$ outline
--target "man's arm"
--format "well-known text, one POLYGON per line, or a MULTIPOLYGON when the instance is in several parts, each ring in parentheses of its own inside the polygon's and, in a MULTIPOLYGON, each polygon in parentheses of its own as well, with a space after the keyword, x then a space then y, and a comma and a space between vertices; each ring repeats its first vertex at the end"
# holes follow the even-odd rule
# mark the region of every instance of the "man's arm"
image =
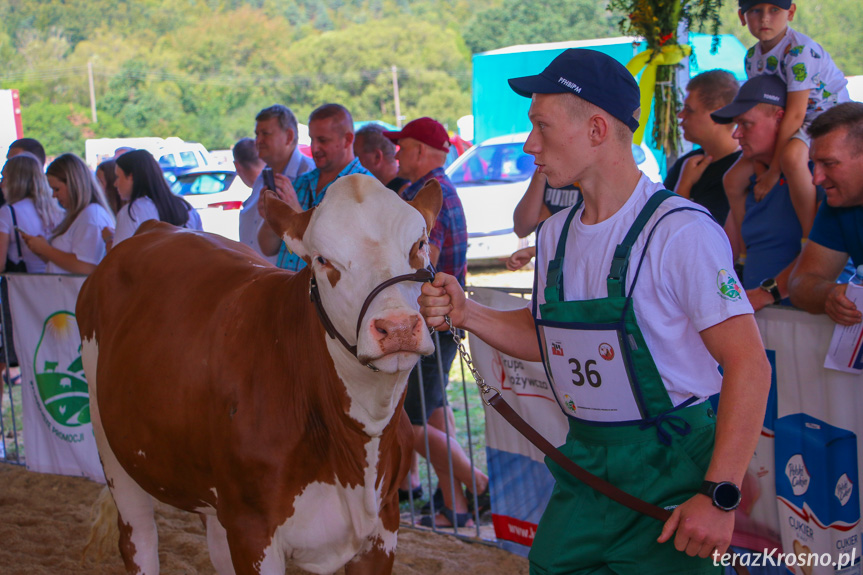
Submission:
POLYGON ((713 160, 712 156, 702 154, 692 156, 685 161, 676 185, 673 191, 679 195, 688 199, 691 197, 691 191, 694 186, 700 179, 713 160))
POLYGON ((543 219, 542 209, 544 205, 543 200, 546 182, 546 176, 539 172, 535 172, 524 195, 516 207, 513 214, 514 230, 518 237, 523 238, 529 235, 535 230, 539 222, 543 219))
MULTIPOLYGON (((258 231, 258 243, 262 253, 266 256, 274 256, 278 254, 282 243, 282 239, 277 234, 266 222, 265 204, 263 200, 263 196, 267 189, 263 188, 257 202, 257 208, 261 216, 264 220, 258 231)), ((279 198, 295 211, 300 212, 304 211, 298 200, 297 194, 289 178, 283 174, 275 173, 274 178, 277 190, 273 190, 279 198)))
POLYGON ((836 284, 835 282, 848 260, 848 254, 828 248, 809 240, 804 247, 789 278, 789 291, 792 303, 797 307, 814 314, 826 313, 834 322, 843 325, 851 325, 861 322, 863 315, 845 295, 847 284, 836 284))
POLYGON ((264 221, 258 231, 258 243, 263 255, 268 256, 273 256, 278 254, 282 241, 276 233, 272 229, 266 221, 264 221))
POLYGON ((462 328, 476 335, 494 348, 511 356, 530 361, 540 361, 541 357, 532 314, 527 308, 517 310, 503 311, 487 307, 466 298, 465 294, 455 277, 439 272, 432 283, 424 283, 418 300, 421 313, 426 320, 427 325, 441 331, 448 329, 443 316, 449 315, 454 327, 462 328))
MULTIPOLYGON (((759 286, 745 291, 748 299, 756 312, 765 307, 774 304, 774 298, 771 294, 759 286)), ((788 283, 789 277, 799 258, 799 256, 793 260, 778 274, 773 278, 776 282, 781 298, 785 298, 789 296, 788 283)))
MULTIPOLYGON (((701 338, 710 353, 724 369, 718 414, 714 452, 704 479, 716 482, 730 481, 740 486, 756 447, 763 424, 771 373, 759 332, 753 316, 747 314, 730 318, 701 332, 701 338)), ((734 514, 717 509, 706 495, 697 494, 676 508, 670 519, 666 522, 658 541, 667 541, 676 530, 675 548, 693 556, 709 557, 715 549, 720 554, 724 553, 730 543, 734 524, 734 514)))

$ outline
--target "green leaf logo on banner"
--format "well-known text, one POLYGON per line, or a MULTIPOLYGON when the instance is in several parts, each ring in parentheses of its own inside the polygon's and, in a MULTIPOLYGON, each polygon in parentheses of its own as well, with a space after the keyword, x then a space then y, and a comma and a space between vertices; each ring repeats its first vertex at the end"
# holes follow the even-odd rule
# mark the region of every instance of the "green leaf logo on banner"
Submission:
POLYGON ((78 341, 78 329, 74 314, 66 311, 59 311, 46 318, 34 358, 34 372, 40 397, 48 414, 56 423, 68 427, 77 427, 91 422, 87 381, 83 371, 80 348, 78 341))

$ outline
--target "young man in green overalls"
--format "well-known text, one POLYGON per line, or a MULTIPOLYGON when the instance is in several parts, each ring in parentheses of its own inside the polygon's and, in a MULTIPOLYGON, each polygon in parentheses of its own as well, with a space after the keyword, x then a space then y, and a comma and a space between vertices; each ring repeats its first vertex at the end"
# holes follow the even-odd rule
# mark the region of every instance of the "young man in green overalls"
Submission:
POLYGON ((509 80, 516 93, 532 98, 529 114, 533 127, 524 149, 556 188, 578 180, 583 190, 583 202, 548 219, 538 233, 534 310, 499 311, 468 301, 456 280, 442 273, 423 287, 420 308, 430 326, 446 329, 443 315, 508 355, 543 362, 561 408, 570 419, 570 430, 562 451, 576 463, 640 499, 675 511, 664 526, 611 501, 549 463, 557 482, 530 552, 531 574, 627 574, 650 575, 717 573, 712 554, 725 552, 731 540, 739 488, 761 431, 771 372, 749 304, 733 272, 731 251, 722 229, 696 205, 668 193, 641 174, 633 159, 630 146, 639 111, 639 89, 629 72, 609 56, 591 50, 571 49, 558 56, 540 75, 509 80), (718 417, 704 400, 722 389, 718 417))

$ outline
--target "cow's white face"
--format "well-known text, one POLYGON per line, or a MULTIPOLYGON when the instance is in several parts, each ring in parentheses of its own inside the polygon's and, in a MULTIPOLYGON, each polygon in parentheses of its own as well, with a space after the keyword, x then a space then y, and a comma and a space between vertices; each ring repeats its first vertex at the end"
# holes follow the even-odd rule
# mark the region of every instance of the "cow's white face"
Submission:
MULTIPOLYGON (((421 355, 434 352, 433 344, 418 309, 417 300, 421 285, 413 280, 389 286, 375 297, 364 316, 357 336, 357 320, 367 296, 385 280, 426 268, 429 263, 428 232, 441 206, 441 193, 437 182, 426 186, 410 205, 374 178, 363 175, 352 175, 341 178, 332 184, 318 208, 291 217, 305 219, 305 226, 283 226, 283 238, 290 249, 306 260, 315 275, 324 307, 337 331, 351 344, 355 339, 360 363, 370 362, 382 372, 393 373, 411 370, 421 355)), ((267 198, 268 213, 273 207, 273 198, 267 198)))

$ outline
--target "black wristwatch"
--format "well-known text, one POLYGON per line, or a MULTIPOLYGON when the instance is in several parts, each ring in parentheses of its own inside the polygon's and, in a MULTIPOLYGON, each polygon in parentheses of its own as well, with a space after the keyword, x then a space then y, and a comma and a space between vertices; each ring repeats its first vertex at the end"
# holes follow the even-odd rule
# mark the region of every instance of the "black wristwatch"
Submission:
POLYGON ((739 487, 731 482, 725 481, 717 483, 705 480, 702 484, 699 493, 709 496, 712 500, 714 506, 724 511, 732 511, 737 508, 741 500, 741 492, 739 487))
POLYGON ((773 278, 767 278, 760 283, 760 288, 769 293, 773 296, 774 300, 774 304, 779 304, 782 299, 776 280, 773 278))

